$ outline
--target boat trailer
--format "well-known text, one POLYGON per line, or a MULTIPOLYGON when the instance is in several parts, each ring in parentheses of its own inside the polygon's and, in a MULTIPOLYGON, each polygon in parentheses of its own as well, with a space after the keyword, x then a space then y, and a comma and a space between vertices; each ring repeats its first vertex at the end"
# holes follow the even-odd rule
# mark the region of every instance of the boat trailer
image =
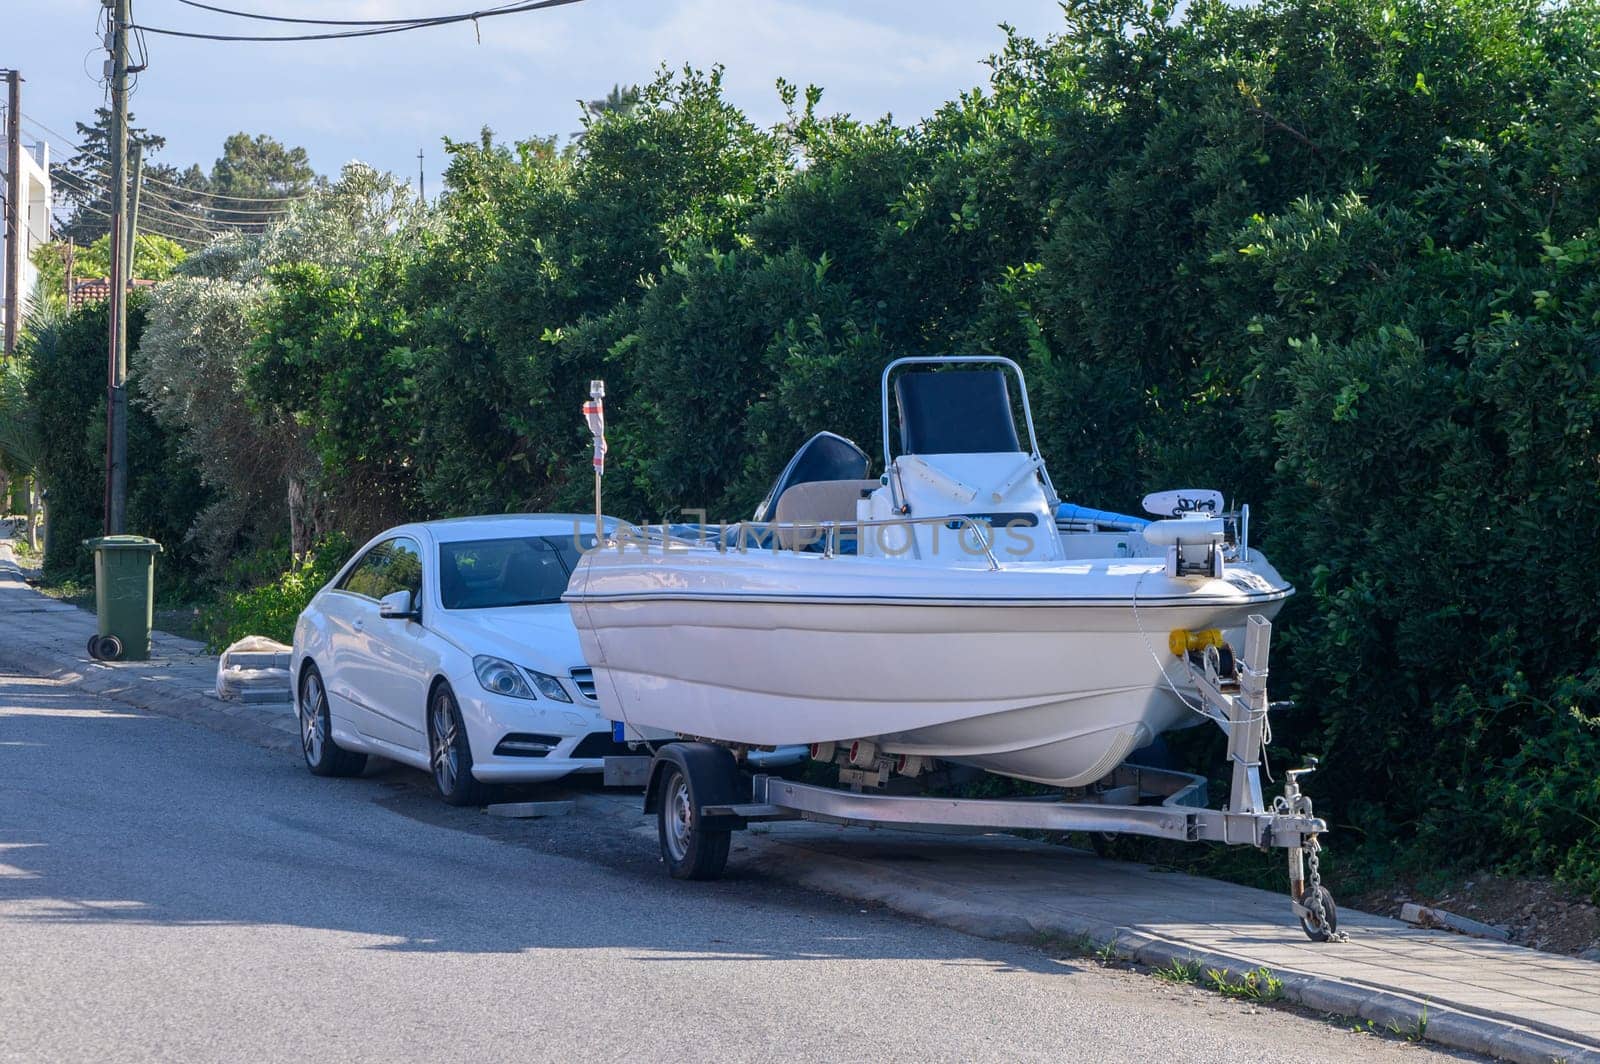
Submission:
POLYGON ((1271 624, 1262 616, 1248 618, 1243 654, 1236 658, 1217 632, 1172 632, 1169 649, 1185 663, 1199 700, 1189 705, 1227 734, 1231 781, 1228 803, 1222 810, 1207 807, 1205 777, 1124 763, 1096 785, 1041 797, 986 799, 867 792, 866 772, 846 772, 850 791, 802 783, 766 773, 746 774, 739 764, 748 751, 711 741, 668 742, 649 757, 613 757, 606 760, 606 783, 645 786, 645 812, 657 814, 662 857, 674 878, 715 879, 725 870, 731 833, 756 822, 800 819, 839 824, 967 830, 1031 830, 1141 836, 1185 842, 1212 842, 1287 850, 1292 912, 1312 941, 1340 940, 1335 901, 1320 881, 1319 837, 1327 828, 1300 787, 1300 778, 1316 769, 1316 761, 1286 772, 1282 795, 1267 802, 1262 791, 1262 753, 1269 731, 1266 687, 1271 624))

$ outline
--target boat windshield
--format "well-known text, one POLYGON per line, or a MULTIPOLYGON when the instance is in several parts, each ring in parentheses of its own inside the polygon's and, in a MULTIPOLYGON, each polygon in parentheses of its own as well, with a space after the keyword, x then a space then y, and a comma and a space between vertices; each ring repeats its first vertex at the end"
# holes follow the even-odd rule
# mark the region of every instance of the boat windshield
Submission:
POLYGON ((594 545, 593 534, 578 536, 527 536, 441 543, 439 550, 441 604, 447 609, 480 609, 558 603, 583 551, 594 545))

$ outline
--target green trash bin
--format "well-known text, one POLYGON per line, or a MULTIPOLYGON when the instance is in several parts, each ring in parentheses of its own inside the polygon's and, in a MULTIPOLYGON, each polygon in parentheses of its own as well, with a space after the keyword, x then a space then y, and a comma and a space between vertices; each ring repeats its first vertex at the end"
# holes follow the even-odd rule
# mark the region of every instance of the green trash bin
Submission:
POLYGON ((153 620, 153 580, 155 556, 163 550, 159 543, 149 538, 132 535, 115 535, 86 540, 84 545, 95 552, 96 604, 98 634, 89 643, 91 657, 107 660, 148 660, 150 652, 150 636, 153 620))

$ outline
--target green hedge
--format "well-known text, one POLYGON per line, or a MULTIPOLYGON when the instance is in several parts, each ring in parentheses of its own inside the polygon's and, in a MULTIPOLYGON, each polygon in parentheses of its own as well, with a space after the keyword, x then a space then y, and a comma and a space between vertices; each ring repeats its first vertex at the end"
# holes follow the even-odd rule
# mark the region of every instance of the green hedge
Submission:
MULTIPOLYGON (((44 576, 50 580, 88 579, 93 573, 93 559, 82 543, 104 531, 105 441, 108 307, 98 302, 66 316, 50 317, 24 332, 20 355, 28 373, 28 391, 36 406, 43 439, 40 479, 49 494, 44 576)), ((175 436, 156 421, 137 397, 131 376, 129 387, 127 532, 155 537, 165 547, 158 569, 158 596, 184 598, 197 567, 186 535, 209 498, 192 464, 179 452, 175 436)), ((146 298, 135 292, 129 302, 128 335, 130 349, 136 347, 145 322, 146 298)))
POLYGON ((218 654, 229 645, 247 636, 262 636, 292 645, 296 621, 317 591, 329 582, 354 551, 348 537, 335 534, 318 543, 313 551, 271 581, 241 590, 225 590, 219 593, 215 602, 202 610, 200 621, 210 651, 218 654))

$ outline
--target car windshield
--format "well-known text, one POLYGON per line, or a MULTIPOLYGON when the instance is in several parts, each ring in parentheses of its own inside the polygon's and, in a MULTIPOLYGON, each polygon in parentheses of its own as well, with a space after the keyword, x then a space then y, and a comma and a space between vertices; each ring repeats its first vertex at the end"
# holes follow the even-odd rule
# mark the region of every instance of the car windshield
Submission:
POLYGON ((593 534, 581 536, 528 536, 442 543, 440 547, 440 588, 442 603, 446 609, 477 609, 558 603, 582 552, 594 544, 593 534))

